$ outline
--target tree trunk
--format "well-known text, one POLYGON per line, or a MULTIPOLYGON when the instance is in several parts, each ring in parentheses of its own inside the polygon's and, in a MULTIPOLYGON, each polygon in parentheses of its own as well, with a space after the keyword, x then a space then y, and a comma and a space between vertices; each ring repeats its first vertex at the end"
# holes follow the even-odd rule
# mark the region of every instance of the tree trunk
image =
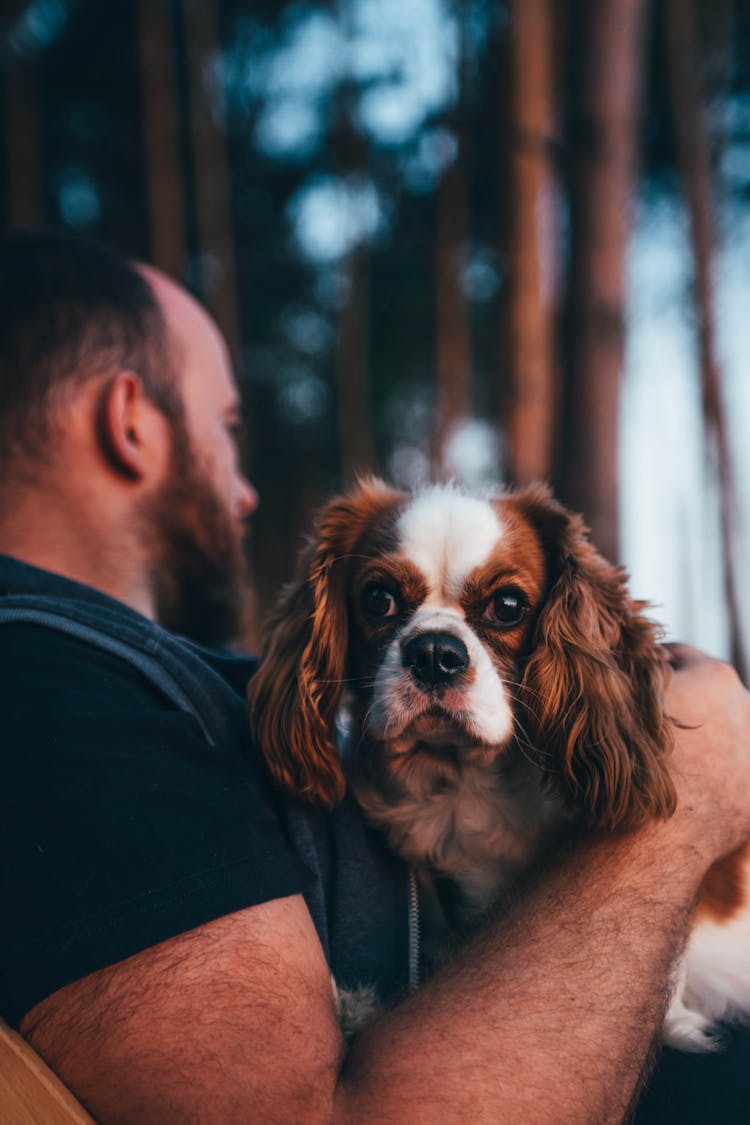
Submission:
POLYGON ((231 353, 238 360, 240 343, 229 171, 225 123, 225 106, 222 88, 208 83, 207 66, 220 47, 216 0, 183 0, 186 42, 190 89, 193 171, 202 288, 204 300, 227 339, 231 353))
POLYGON ((153 264, 177 279, 184 280, 186 272, 184 209, 175 59, 174 27, 169 5, 160 0, 139 0, 139 45, 143 125, 149 211, 150 259, 153 264))
MULTIPOLYGON (((338 315, 335 362, 340 471, 342 483, 347 487, 353 483, 357 475, 375 468, 370 377, 370 288, 369 281, 370 249, 367 240, 362 240, 349 250, 340 266, 344 292, 338 315)), ((366 182, 368 163, 367 142, 354 123, 354 91, 345 85, 339 93, 337 129, 333 144, 337 167, 344 183, 353 187, 366 182)), ((341 15, 343 26, 348 30, 345 11, 341 15)))
POLYGON ((714 267, 716 242, 709 139, 705 112, 702 104, 695 31, 693 0, 666 0, 669 74, 678 162, 689 220, 694 276, 694 291, 704 423, 708 448, 715 454, 721 505, 720 521, 725 594, 729 616, 731 659, 746 684, 748 668, 741 634, 735 556, 736 491, 722 393, 722 377, 717 353, 714 302, 714 267))
POLYGON ((600 550, 613 560, 619 557, 618 510, 618 434, 625 337, 626 256, 635 186, 635 156, 643 51, 644 0, 580 0, 567 10, 575 56, 571 58, 572 95, 570 193, 570 265, 567 329, 566 411, 559 490, 566 501, 585 514, 600 550))
POLYGON ((345 487, 349 487, 360 473, 375 470, 375 455, 371 423, 372 411, 370 398, 369 295, 369 249, 366 243, 360 243, 347 255, 344 265, 347 292, 346 301, 339 313, 336 352, 336 372, 338 391, 338 425, 341 479, 345 487))
POLYGON ((446 123, 456 142, 455 156, 443 174, 438 189, 435 263, 436 269, 436 349, 437 413, 434 466, 438 480, 452 475, 450 443, 460 424, 469 415, 472 359, 470 316, 464 286, 464 278, 469 240, 468 164, 467 155, 468 142, 465 104, 467 59, 466 54, 464 5, 459 4, 458 11, 462 44, 458 68, 458 90, 456 107, 446 123))
POLYGON ((5 118, 7 193, 7 213, 9 222, 14 225, 36 225, 44 220, 44 211, 40 111, 39 64, 36 58, 16 58, 7 61, 5 71, 5 118))
POLYGON ((556 279, 555 189, 551 165, 551 144, 555 128, 552 66, 553 18, 550 0, 510 0, 511 45, 510 50, 510 183, 508 253, 510 279, 505 367, 507 389, 503 412, 506 441, 506 471, 510 483, 521 484, 550 477, 552 469, 554 433, 558 394, 554 354, 556 279))

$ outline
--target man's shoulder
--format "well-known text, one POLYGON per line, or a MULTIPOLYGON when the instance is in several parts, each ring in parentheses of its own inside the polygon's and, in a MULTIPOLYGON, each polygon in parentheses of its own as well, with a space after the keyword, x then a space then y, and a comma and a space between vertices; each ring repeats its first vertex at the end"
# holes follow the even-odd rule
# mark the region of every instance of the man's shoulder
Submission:
POLYGON ((31 663, 34 680, 39 681, 48 670, 54 672, 53 684, 61 684, 69 678, 68 659, 79 672, 82 665, 90 664, 94 673, 99 664, 96 640, 98 636, 124 629, 148 629, 148 622, 130 609, 99 591, 11 556, 0 554, 0 666, 9 683, 27 675, 31 663))
POLYGON ((150 698, 157 702, 152 689, 127 654, 127 645, 119 652, 106 648, 106 638, 116 636, 111 620, 100 619, 96 603, 68 595, 40 594, 31 589, 0 594, 0 696, 4 701, 4 708, 30 710, 51 717, 60 709, 75 710, 95 702, 98 709, 105 711, 117 710, 136 701, 142 705, 150 698), (84 607, 89 624, 83 625, 76 611, 84 607))
POLYGON ((43 690, 47 707, 56 699, 74 707, 87 693, 95 693, 107 710, 119 707, 118 696, 122 693, 191 711, 188 695, 175 685, 170 666, 184 686, 186 669, 191 669, 194 684, 206 676, 217 676, 218 696, 228 689, 240 695, 256 664, 251 659, 205 649, 170 634, 129 607, 92 588, 0 554, 0 688, 6 696, 24 699, 43 690))
POLYGON ((3 712, 33 714, 36 720, 56 721, 62 712, 70 713, 95 707, 100 713, 117 712, 132 706, 160 706, 164 703, 128 662, 100 650, 85 641, 62 631, 42 625, 19 621, 0 625, 0 696, 3 712))

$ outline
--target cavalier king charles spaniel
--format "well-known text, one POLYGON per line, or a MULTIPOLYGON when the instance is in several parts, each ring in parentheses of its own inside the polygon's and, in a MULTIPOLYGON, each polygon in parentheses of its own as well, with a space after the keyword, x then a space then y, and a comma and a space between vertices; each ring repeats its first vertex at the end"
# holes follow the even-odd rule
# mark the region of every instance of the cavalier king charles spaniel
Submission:
MULTIPOLYGON (((559 505, 542 485, 488 499, 472 497, 452 486, 435 486, 410 496, 370 479, 326 506, 292 585, 284 591, 274 616, 263 662, 248 688, 253 735, 279 785, 294 796, 330 807, 342 798, 347 780, 366 815, 410 865, 419 882, 425 952, 434 965, 453 942, 511 895, 521 878, 549 854, 568 825, 613 829, 672 814, 676 797, 668 766, 673 730, 662 701, 670 673, 667 651, 657 643, 658 629, 628 595, 623 571, 609 564, 590 544, 582 520, 559 505), (341 714, 346 713, 346 735, 340 736, 341 714)), ((666 1042, 683 1049, 708 1050, 716 1043, 716 1022, 750 1012, 750 914, 746 849, 712 867, 701 890, 694 929, 679 967, 665 1029, 666 1042)))

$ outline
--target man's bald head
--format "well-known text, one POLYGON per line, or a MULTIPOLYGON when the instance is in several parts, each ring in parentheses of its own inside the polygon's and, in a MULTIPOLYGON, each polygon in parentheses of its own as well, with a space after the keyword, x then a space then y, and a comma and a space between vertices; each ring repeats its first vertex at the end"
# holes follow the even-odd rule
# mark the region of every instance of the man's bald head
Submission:
POLYGON ((203 307, 180 285, 167 275, 155 267, 145 263, 136 263, 133 268, 137 271, 148 287, 153 299, 158 306, 167 328, 172 346, 180 347, 184 350, 189 349, 195 327, 205 332, 216 334, 217 330, 213 320, 203 307))
POLYGON ((10 473, 17 461, 27 467, 53 458, 59 408, 86 380, 127 369, 138 375, 149 398, 169 417, 180 416, 181 400, 170 336, 160 303, 155 297, 149 277, 108 248, 63 232, 23 230, 0 234, 0 468, 10 473))

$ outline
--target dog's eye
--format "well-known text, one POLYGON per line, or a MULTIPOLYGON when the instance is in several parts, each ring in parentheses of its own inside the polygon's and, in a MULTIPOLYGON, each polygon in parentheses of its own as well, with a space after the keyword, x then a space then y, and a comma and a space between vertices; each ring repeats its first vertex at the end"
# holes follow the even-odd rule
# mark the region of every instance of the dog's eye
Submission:
POLYGON ((492 624, 509 629, 519 624, 527 614, 529 608, 525 596, 518 590, 508 589, 497 592, 490 601, 484 613, 484 619, 492 624))
POLYGON ((373 618, 384 618, 396 616, 398 610, 398 605, 395 596, 388 590, 381 586, 373 585, 366 588, 362 596, 362 607, 366 615, 373 618))

